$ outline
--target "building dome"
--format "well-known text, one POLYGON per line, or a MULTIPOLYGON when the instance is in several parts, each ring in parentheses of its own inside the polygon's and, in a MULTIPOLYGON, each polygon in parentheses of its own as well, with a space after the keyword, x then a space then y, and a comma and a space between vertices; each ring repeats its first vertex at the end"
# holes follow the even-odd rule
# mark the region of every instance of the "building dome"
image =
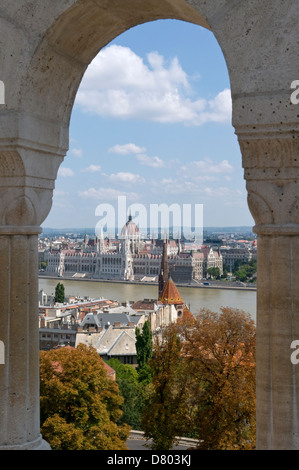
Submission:
POLYGON ((132 217, 130 214, 128 221, 127 222, 122 229, 121 234, 121 238, 127 238, 125 237, 131 238, 135 238, 139 236, 139 229, 137 225, 133 222, 132 217))

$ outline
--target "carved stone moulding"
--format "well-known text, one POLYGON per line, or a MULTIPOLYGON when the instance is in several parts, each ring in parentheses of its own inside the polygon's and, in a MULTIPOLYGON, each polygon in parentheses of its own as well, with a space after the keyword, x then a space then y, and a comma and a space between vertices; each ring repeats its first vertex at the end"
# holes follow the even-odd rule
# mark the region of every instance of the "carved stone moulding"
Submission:
POLYGON ((48 215, 52 205, 53 192, 55 185, 55 180, 59 166, 63 160, 63 155, 53 153, 45 152, 45 149, 17 147, 12 143, 10 147, 6 145, 0 147, 0 233, 8 233, 9 231, 19 233, 26 231, 29 233, 40 233, 39 227, 48 215))
POLYGON ((257 126, 254 131, 245 127, 236 131, 242 153, 244 173, 248 195, 248 205, 251 213, 256 223, 255 232, 261 234, 279 234, 292 235, 299 234, 299 133, 298 124, 293 126, 289 124, 284 126, 257 126))
POLYGON ((280 125, 258 126, 254 129, 246 127, 235 128, 242 154, 243 167, 247 169, 254 168, 266 169, 267 168, 279 169, 284 168, 299 168, 299 132, 298 123, 294 123, 294 125, 290 124, 284 126, 280 125))

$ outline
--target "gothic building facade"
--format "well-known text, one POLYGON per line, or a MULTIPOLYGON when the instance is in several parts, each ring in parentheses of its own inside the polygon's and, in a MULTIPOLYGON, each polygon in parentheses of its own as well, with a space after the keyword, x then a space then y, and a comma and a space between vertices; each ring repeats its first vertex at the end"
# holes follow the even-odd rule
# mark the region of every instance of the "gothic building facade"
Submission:
POLYGON ((211 267, 219 267, 221 274, 223 270, 222 254, 209 247, 203 247, 199 250, 182 251, 180 240, 152 240, 146 241, 142 240, 137 226, 130 217, 122 230, 117 243, 112 243, 111 240, 104 239, 103 233, 89 244, 86 238, 81 248, 69 248, 65 246, 50 251, 48 258, 48 263, 46 271, 49 274, 62 276, 67 275, 73 275, 77 273, 84 274, 89 278, 127 280, 140 280, 146 277, 158 279, 160 272, 161 261, 165 265, 166 259, 170 275, 175 282, 191 283, 207 277, 207 270, 211 267))

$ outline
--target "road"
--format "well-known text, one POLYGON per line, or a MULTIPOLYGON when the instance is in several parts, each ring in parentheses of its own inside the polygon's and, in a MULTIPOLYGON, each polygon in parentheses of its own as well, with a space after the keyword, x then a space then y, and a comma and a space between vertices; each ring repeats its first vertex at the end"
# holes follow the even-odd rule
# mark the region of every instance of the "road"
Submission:
MULTIPOLYGON (((141 439, 131 439, 127 440, 127 445, 130 451, 131 450, 145 450, 149 451, 149 450, 146 446, 145 448, 146 441, 141 439)), ((188 446, 178 445, 176 446, 174 446, 172 450, 187 450, 188 448, 188 446)))

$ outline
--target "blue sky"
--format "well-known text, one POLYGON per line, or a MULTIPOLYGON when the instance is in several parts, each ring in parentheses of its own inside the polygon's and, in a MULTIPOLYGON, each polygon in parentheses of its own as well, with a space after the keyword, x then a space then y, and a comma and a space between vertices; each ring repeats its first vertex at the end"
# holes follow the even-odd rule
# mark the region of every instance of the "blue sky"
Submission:
POLYGON ((203 204, 203 226, 229 226, 254 225, 247 206, 240 150, 231 122, 231 103, 229 78, 223 54, 212 33, 198 26, 174 20, 162 20, 134 27, 117 38, 100 51, 86 72, 78 92, 72 114, 70 130, 70 149, 59 171, 54 194, 52 210, 42 227, 62 228, 73 227, 95 227, 99 219, 95 214, 98 204, 110 204, 117 208, 118 196, 125 196, 128 208, 133 203, 147 207, 151 204, 203 204))

